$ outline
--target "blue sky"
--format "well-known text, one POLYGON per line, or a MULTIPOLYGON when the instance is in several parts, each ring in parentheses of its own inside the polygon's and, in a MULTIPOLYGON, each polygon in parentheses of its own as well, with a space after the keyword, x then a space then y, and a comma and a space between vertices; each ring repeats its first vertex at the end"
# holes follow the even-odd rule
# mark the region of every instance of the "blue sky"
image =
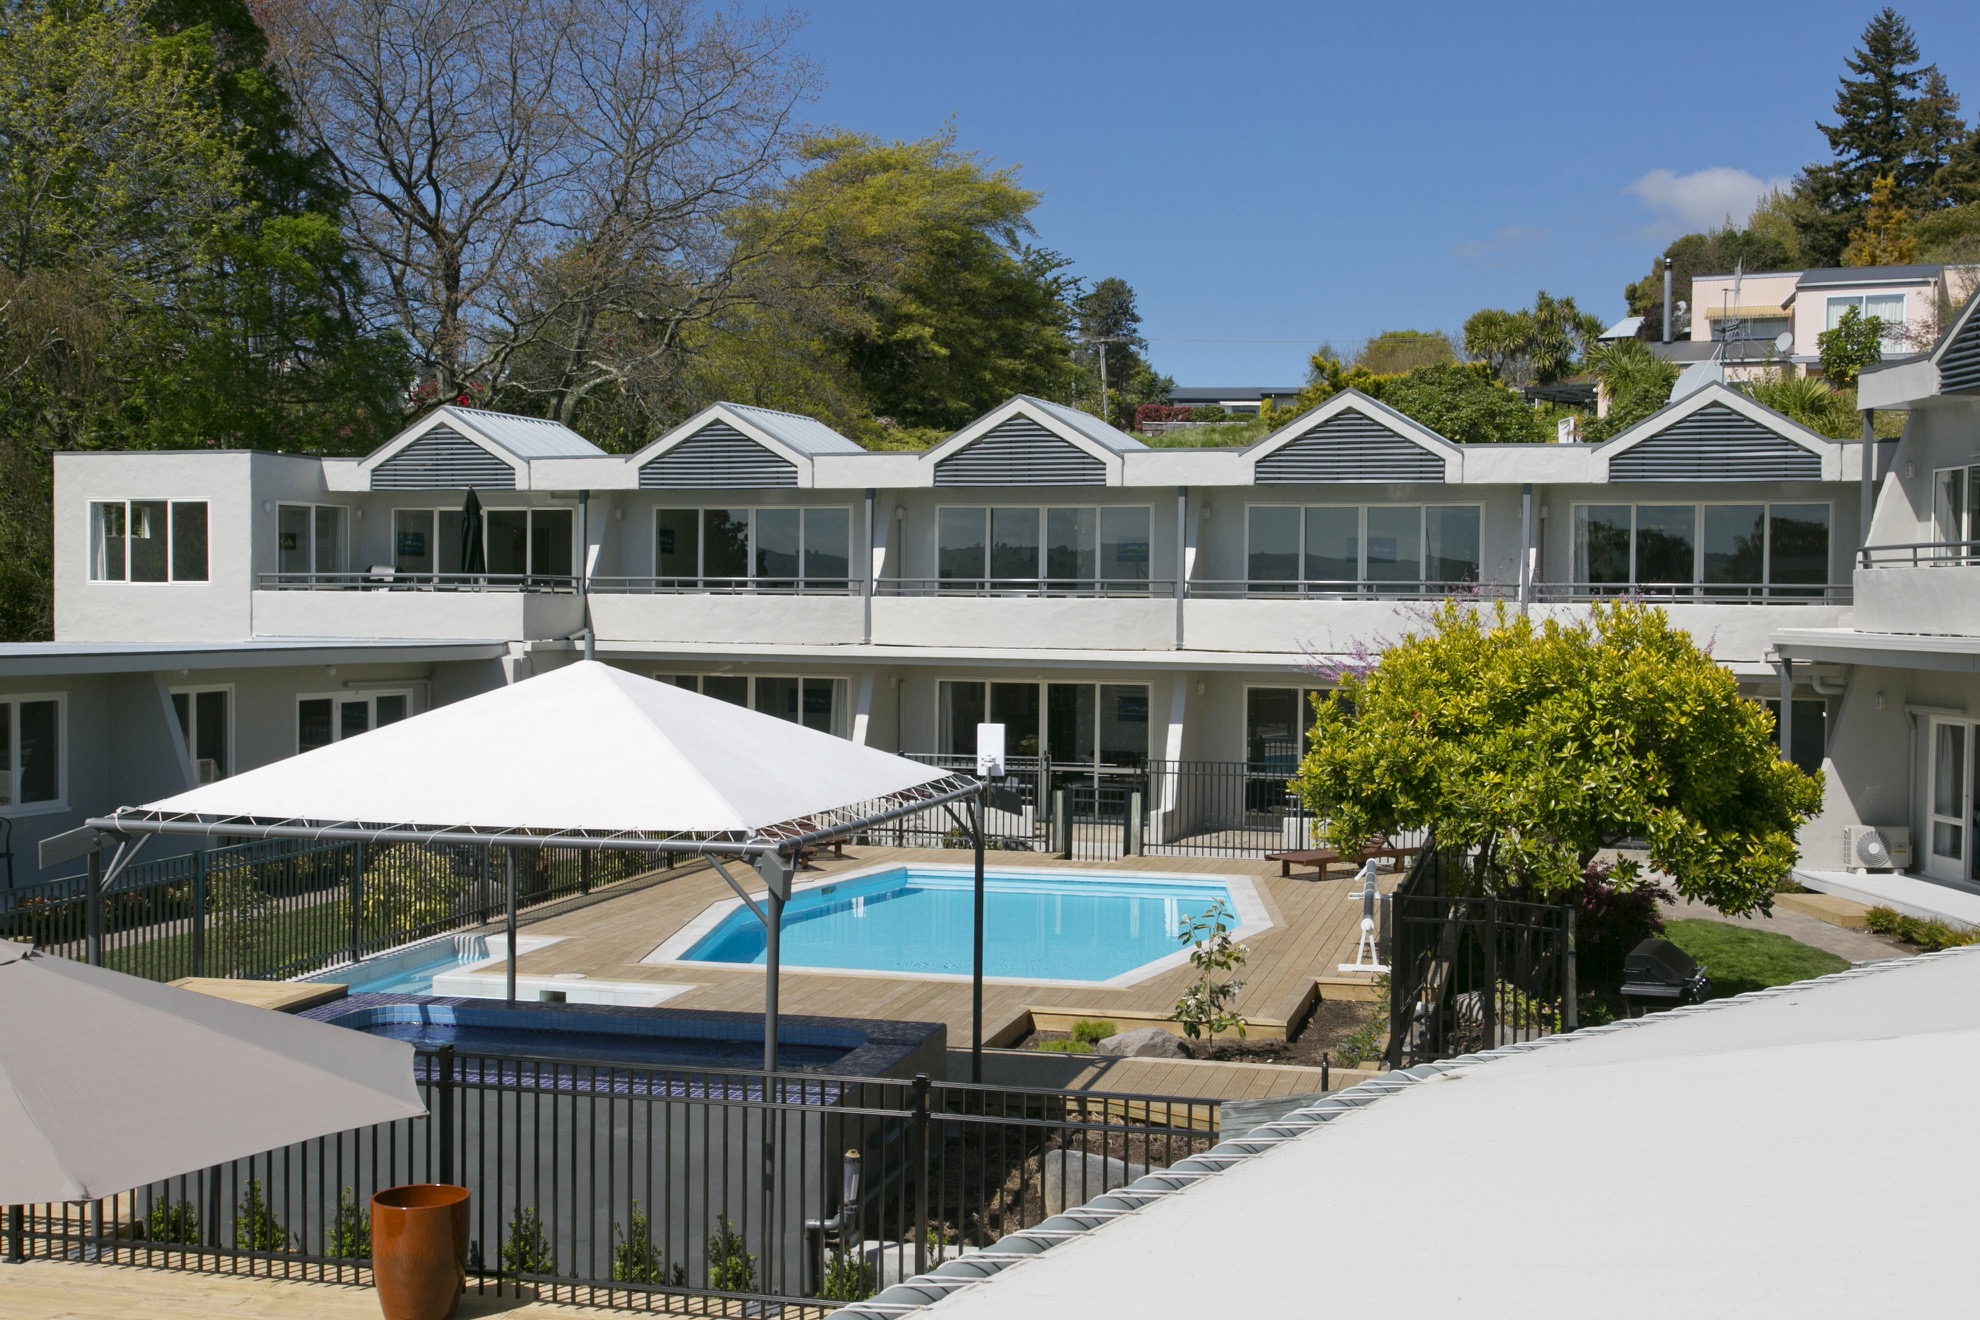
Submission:
MULTIPOLYGON (((1622 314, 1621 291, 1669 240, 1744 204, 1759 181, 1783 179, 1827 149, 1813 122, 1827 116, 1842 66, 1875 3, 1452 4, 1178 3, 1171 0, 997 0, 967 4, 874 0, 813 0, 797 45, 818 64, 826 85, 807 118, 886 137, 925 137, 953 121, 962 147, 1020 169, 1023 182, 1044 195, 1035 217, 1041 242, 1068 255, 1084 277, 1122 276, 1136 288, 1155 365, 1185 384, 1279 384, 1303 380, 1307 355, 1323 339, 1345 346, 1387 327, 1456 329, 1479 306, 1524 306, 1543 287, 1606 317, 1622 314)), ((1968 108, 1980 112, 1980 2, 1899 5, 1968 108)))

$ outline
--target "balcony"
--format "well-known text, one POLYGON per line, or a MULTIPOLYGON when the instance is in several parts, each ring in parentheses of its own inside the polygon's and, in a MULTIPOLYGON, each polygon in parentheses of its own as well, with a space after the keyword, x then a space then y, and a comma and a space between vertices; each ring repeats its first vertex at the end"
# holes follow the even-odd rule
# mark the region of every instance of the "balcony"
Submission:
POLYGON ((547 575, 401 573, 382 569, 358 573, 272 573, 259 575, 253 597, 253 631, 256 636, 339 637, 430 639, 537 639, 568 636, 583 626, 583 602, 572 577, 547 575))
POLYGON ((1859 602, 1852 624, 1860 631, 1959 636, 1980 635, 1980 541, 1940 541, 1866 546, 1860 550, 1854 585, 1859 602))
POLYGON ((895 578, 879 581, 873 603, 873 639, 877 644, 924 647, 1007 649, 1164 650, 1175 644, 1175 582, 1156 579, 1075 580, 1012 580, 949 578, 895 578))
POLYGON ((744 644, 803 643, 807 645, 859 644, 864 634, 864 606, 856 580, 830 579, 677 578, 602 576, 589 580, 591 617, 599 636, 613 639, 744 644))

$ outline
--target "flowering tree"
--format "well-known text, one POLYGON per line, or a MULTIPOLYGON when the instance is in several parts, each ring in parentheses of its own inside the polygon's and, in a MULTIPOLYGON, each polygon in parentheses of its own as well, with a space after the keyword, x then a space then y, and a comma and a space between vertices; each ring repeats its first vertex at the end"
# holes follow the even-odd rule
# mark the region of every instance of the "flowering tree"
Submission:
MULTIPOLYGON (((1821 803, 1821 781, 1777 756, 1771 713, 1740 695, 1736 679, 1671 624, 1661 609, 1627 603, 1594 606, 1584 622, 1544 621, 1447 601, 1419 633, 1406 637, 1367 668, 1344 672, 1335 691, 1316 701, 1316 720, 1294 788, 1336 841, 1427 828, 1440 846, 1465 849, 1479 890, 1560 893, 1577 887, 1597 853, 1634 839, 1647 843, 1650 866, 1668 876, 1678 892, 1734 914, 1770 908, 1774 889, 1796 859, 1796 831, 1821 803)), ((1615 874, 1625 884, 1637 876, 1634 863, 1623 861, 1615 874)))

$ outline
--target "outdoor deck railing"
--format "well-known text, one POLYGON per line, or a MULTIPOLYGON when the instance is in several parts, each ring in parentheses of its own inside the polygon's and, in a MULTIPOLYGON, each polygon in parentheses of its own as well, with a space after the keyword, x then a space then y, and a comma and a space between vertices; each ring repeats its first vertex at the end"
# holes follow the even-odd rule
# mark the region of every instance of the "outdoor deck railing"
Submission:
POLYGON ((705 1315, 812 1317, 953 1258, 1207 1148, 1218 1139, 1219 1102, 1152 1095, 1072 1092, 888 1078, 672 1068, 440 1051, 419 1051, 415 1077, 430 1116, 330 1135, 81 1204, 10 1207, 0 1228, 0 1255, 356 1282, 368 1277, 370 1195, 409 1182, 459 1183, 471 1192, 470 1287, 503 1294, 527 1283, 542 1299, 636 1310, 690 1309, 705 1315))
POLYGON ((885 577, 874 582, 875 595, 886 597, 970 596, 1005 598, 1126 598, 1173 597, 1175 587, 1174 580, 1139 578, 1049 578, 885 577))
POLYGON ((1584 603, 1597 601, 1640 600, 1656 603, 1689 603, 1723 605, 1846 605, 1851 602, 1853 589, 1850 583, 1817 584, 1701 583, 1638 583, 1542 582, 1534 585, 1534 599, 1548 603, 1584 603))
POLYGON ((859 581, 843 577, 803 577, 799 578, 731 577, 595 576, 588 579, 589 590, 597 594, 625 594, 797 595, 854 596, 859 594, 859 581))
POLYGON ((1192 579, 1187 585, 1187 595, 1194 599, 1235 600, 1434 600, 1452 596, 1461 599, 1517 599, 1517 585, 1471 580, 1406 580, 1278 579, 1256 578, 1236 580, 1192 579))
POLYGON ((1860 567, 1956 567, 1980 564, 1980 541, 1934 541, 1936 542, 1898 543, 1863 546, 1857 554, 1860 567))
POLYGON ((578 580, 570 574, 456 573, 417 572, 381 567, 361 571, 332 573, 315 572, 261 573, 256 577, 257 590, 470 592, 477 593, 571 593, 577 590, 578 580))

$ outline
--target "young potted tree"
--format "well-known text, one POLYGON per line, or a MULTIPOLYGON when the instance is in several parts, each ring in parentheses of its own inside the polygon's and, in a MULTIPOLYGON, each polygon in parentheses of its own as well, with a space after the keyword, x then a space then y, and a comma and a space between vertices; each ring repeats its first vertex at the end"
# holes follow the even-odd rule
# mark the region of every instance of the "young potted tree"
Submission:
POLYGON ((371 1240, 374 1283, 386 1320, 445 1320, 452 1316, 464 1287, 469 1225, 469 1192, 465 1187, 443 1184, 415 1184, 383 1189, 371 1198, 371 1240))

